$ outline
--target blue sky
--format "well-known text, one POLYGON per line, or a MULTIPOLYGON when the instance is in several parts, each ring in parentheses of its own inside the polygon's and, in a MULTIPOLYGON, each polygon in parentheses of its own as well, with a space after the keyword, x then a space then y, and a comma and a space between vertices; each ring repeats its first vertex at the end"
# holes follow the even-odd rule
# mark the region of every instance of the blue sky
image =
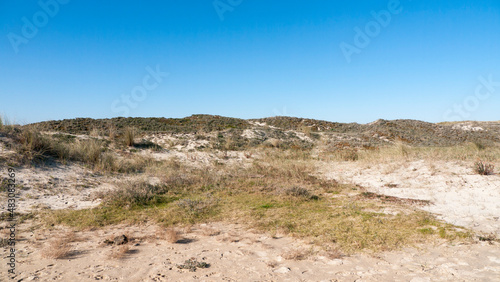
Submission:
POLYGON ((500 2, 496 0, 472 1, 455 0, 433 1, 399 0, 375 1, 282 1, 244 0, 110 1, 43 0, 38 1, 0 1, 0 114, 12 121, 23 123, 79 117, 108 118, 117 116, 180 117, 203 113, 243 118, 255 118, 282 115, 312 118, 332 121, 366 123, 380 118, 389 119, 407 118, 435 122, 446 120, 500 120, 500 2))

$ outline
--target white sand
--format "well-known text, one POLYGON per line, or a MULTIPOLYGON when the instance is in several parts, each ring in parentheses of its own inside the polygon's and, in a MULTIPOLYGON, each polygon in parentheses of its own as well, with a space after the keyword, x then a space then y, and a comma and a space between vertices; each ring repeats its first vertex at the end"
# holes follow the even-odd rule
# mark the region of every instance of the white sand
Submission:
POLYGON ((413 161, 415 162, 383 163, 375 165, 364 165, 357 162, 339 162, 324 164, 319 167, 328 178, 332 178, 341 182, 361 185, 369 191, 386 195, 407 198, 426 200, 430 200, 433 204, 421 208, 435 214, 440 218, 452 224, 467 227, 481 233, 493 233, 500 237, 500 175, 483 176, 475 174, 468 165, 460 162, 447 162, 441 161, 437 162, 413 161), (390 184, 397 185, 391 189, 390 184))
MULTIPOLYGON (((77 235, 82 241, 73 243, 73 256, 67 259, 56 260, 43 258, 41 254, 49 239, 57 235, 57 231, 29 233, 24 234, 27 240, 20 243, 17 280, 28 281, 142 281, 474 281, 493 281, 500 276, 500 246, 486 243, 453 246, 448 244, 427 247, 418 250, 413 248, 395 252, 383 253, 377 256, 359 255, 337 259, 330 259, 319 254, 300 261, 285 259, 286 255, 295 250, 307 250, 308 246, 303 242, 286 237, 274 238, 247 230, 238 225, 214 224, 206 227, 198 226, 183 235, 186 243, 171 244, 165 241, 149 238, 155 231, 155 226, 118 226, 102 230, 82 232, 77 235), (129 243, 130 249, 124 258, 108 258, 116 247, 102 244, 105 239, 122 234, 136 239, 129 243), (209 268, 197 270, 193 272, 176 267, 192 257, 210 264, 209 268), (203 229, 208 227, 221 232, 215 236, 204 235, 203 229)), ((0 272, 5 273, 6 265, 1 263, 0 272)), ((6 251, 2 250, 2 256, 6 256, 6 251)))

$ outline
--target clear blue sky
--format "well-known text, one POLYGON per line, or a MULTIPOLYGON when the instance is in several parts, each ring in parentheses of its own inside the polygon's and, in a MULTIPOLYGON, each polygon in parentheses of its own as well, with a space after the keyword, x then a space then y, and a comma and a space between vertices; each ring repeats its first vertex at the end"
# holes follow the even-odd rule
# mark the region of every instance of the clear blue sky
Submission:
POLYGON ((181 117, 202 113, 244 118, 255 118, 282 115, 312 118, 332 121, 367 123, 379 118, 392 119, 406 118, 435 122, 446 120, 500 120, 500 0, 466 1, 462 0, 424 1, 411 0, 363 1, 306 0, 302 1, 234 0, 121 1, 41 0, 42 6, 36 1, 0 1, 0 113, 13 121, 23 123, 79 117, 106 118, 118 116, 181 117), (149 73, 158 67, 162 73, 157 82, 149 73), (345 57, 345 45, 358 51, 345 57), (486 87, 481 83, 480 76, 493 81, 486 87), (377 23, 372 11, 381 15, 381 21, 377 23), (367 43, 355 36, 369 38, 367 43))

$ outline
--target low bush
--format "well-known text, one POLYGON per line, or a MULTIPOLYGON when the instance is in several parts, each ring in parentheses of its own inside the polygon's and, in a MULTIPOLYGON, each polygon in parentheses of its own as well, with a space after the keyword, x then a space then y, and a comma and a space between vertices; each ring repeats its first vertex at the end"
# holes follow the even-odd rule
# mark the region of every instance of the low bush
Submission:
POLYGON ((480 160, 479 160, 474 163, 474 170, 477 174, 484 175, 490 175, 494 174, 494 165, 492 164, 487 163, 480 160))
POLYGON ((118 188, 108 193, 100 195, 107 204, 118 207, 125 207, 127 208, 139 206, 144 206, 157 204, 165 201, 164 195, 168 192, 168 188, 163 185, 153 185, 145 181, 130 181, 119 184, 118 188))

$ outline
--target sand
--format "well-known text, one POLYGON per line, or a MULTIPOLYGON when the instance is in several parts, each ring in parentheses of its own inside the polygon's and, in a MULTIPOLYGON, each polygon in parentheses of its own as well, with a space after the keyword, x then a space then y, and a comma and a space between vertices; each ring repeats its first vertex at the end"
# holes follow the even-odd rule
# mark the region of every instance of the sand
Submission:
MULTIPOLYGON (((42 258, 43 251, 49 241, 63 230, 32 234, 24 233, 27 239, 20 244, 17 281, 166 281, 493 281, 500 276, 500 246, 483 242, 467 245, 451 245, 447 243, 436 246, 424 247, 420 249, 410 248, 400 251, 382 253, 375 256, 361 255, 339 258, 329 258, 320 254, 315 254, 303 260, 290 259, 290 254, 309 251, 307 243, 286 237, 272 237, 249 230, 236 224, 214 224, 202 226, 196 226, 183 234, 183 241, 174 244, 150 237, 157 231, 155 226, 119 226, 96 231, 89 231, 78 233, 78 242, 73 243, 72 257, 59 260, 42 258), (129 251, 121 258, 109 258, 118 246, 108 246, 101 243, 106 239, 124 233, 131 239, 129 251), (192 257, 209 264, 209 268, 198 268, 195 272, 177 267, 192 257), (207 235, 206 229, 215 230, 220 234, 212 236, 207 235)), ((6 267, 3 263, 0 270, 5 273, 6 267)), ((2 255, 6 255, 5 249, 2 255)))
POLYGON ((500 175, 482 176, 474 173, 469 164, 455 161, 451 162, 440 161, 434 162, 422 161, 373 164, 362 164, 355 162, 347 162, 325 163, 319 166, 326 177, 335 179, 343 183, 351 183, 360 185, 369 191, 391 196, 432 201, 430 205, 421 207, 422 209, 430 212, 449 223, 470 228, 479 233, 500 236, 500 175))

